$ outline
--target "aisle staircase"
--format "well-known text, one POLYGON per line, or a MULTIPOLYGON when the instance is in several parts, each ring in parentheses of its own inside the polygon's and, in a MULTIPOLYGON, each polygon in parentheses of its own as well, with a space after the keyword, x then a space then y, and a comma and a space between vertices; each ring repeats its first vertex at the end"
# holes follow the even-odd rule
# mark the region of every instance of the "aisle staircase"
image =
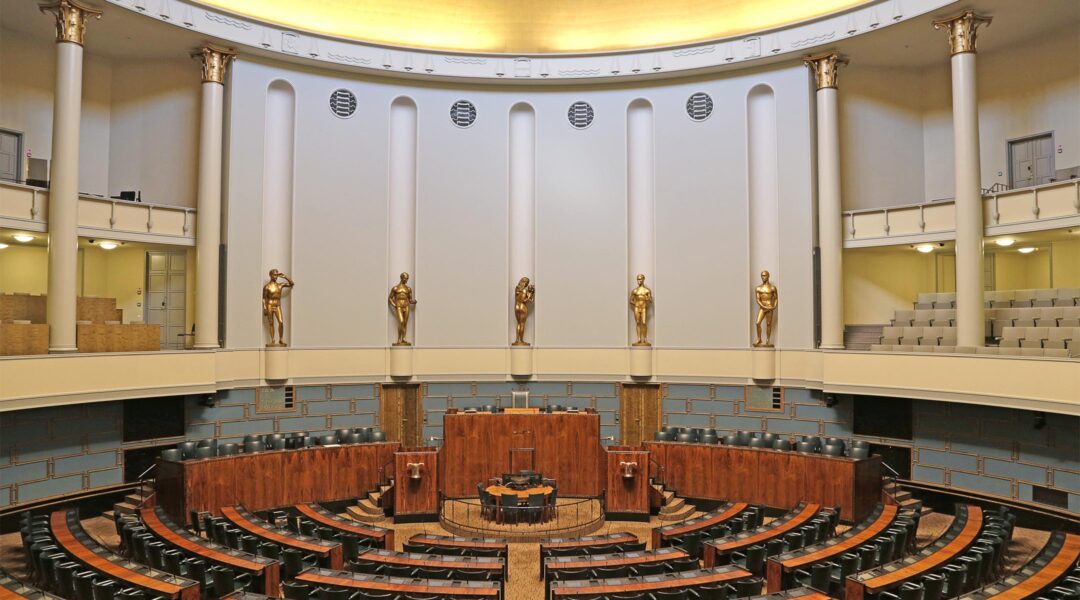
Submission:
POLYGON ((358 499, 356 504, 346 507, 345 517, 364 523, 376 525, 386 522, 388 518, 389 509, 392 503, 394 481, 391 477, 387 483, 380 484, 375 491, 369 491, 366 497, 358 499))
POLYGON ((113 510, 102 513, 102 516, 115 521, 117 516, 130 515, 136 515, 143 506, 153 506, 153 502, 155 491, 153 480, 145 480, 139 488, 134 489, 124 497, 123 501, 113 504, 113 510))
POLYGON ((888 504, 895 504, 899 506, 901 511, 918 511, 923 517, 933 512, 930 507, 923 505, 922 501, 913 497, 910 491, 903 489, 894 479, 886 478, 883 484, 883 501, 888 504))
POLYGON ((870 350, 871 345, 880 343, 883 329, 886 325, 846 325, 844 331, 844 344, 846 350, 862 350, 866 351, 870 350))
POLYGON ((666 489, 664 485, 650 478, 650 484, 655 492, 659 494, 661 498, 661 503, 658 516, 659 520, 664 522, 685 520, 689 518, 698 511, 694 505, 687 503, 685 499, 677 496, 674 490, 666 489))

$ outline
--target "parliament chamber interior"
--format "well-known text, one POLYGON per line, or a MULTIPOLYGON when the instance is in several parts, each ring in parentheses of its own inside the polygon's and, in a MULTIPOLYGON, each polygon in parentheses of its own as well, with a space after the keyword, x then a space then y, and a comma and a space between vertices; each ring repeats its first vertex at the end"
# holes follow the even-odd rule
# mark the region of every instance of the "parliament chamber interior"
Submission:
POLYGON ((1080 2, 1074 0, 125 0, 0 0, 0 600, 721 600, 729 598, 887 600, 1080 599, 1080 2))

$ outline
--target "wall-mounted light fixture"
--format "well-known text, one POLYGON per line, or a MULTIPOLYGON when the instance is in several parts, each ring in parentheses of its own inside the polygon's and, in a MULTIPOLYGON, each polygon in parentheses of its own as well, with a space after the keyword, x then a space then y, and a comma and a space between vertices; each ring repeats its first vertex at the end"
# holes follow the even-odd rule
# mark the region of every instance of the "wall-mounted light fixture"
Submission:
POLYGON ((619 466, 623 471, 622 477, 625 479, 631 479, 635 477, 634 471, 637 466, 637 462, 620 462, 619 466))
POLYGON ((412 480, 418 480, 422 478, 422 468, 424 463, 407 463, 406 466, 409 471, 409 478, 412 480))

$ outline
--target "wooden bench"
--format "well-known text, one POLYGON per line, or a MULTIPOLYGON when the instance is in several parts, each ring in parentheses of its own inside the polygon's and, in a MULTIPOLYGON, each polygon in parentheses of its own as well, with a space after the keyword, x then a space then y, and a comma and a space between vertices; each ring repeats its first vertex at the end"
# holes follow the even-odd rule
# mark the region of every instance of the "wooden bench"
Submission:
POLYGON ((795 551, 771 557, 767 563, 767 591, 771 593, 780 591, 786 587, 786 579, 797 569, 806 569, 816 563, 832 560, 847 552, 855 550, 863 544, 873 539, 893 525, 899 513, 899 507, 895 505, 879 505, 867 520, 836 538, 795 551))
POLYGON ((419 568, 463 570, 487 572, 493 580, 501 580, 506 578, 506 560, 502 557, 453 556, 397 552, 383 549, 374 549, 361 552, 357 561, 365 561, 385 565, 395 565, 419 568))
POLYGON ((500 582, 480 581, 465 581, 403 578, 314 568, 303 571, 296 577, 295 581, 314 585, 355 590, 386 592, 394 594, 410 594, 422 596, 436 596, 440 598, 490 598, 499 599, 503 596, 500 582))
POLYGON ((487 551, 494 550, 499 551, 501 556, 506 556, 508 546, 505 541, 491 538, 473 538, 453 536, 445 536, 430 534, 415 534, 408 540, 410 544, 442 548, 451 548, 463 550, 482 550, 487 551))
POLYGON ((0 569, 0 600, 18 600, 22 599, 33 600, 61 600, 59 596, 55 596, 26 584, 20 581, 15 579, 0 569))
POLYGON ((374 540, 380 547, 390 550, 394 550, 394 531, 389 529, 366 525, 340 517, 317 504, 297 504, 292 507, 294 511, 303 517, 324 526, 343 532, 355 534, 367 539, 374 540))
POLYGON ((946 533, 933 544, 919 553, 898 561, 850 576, 845 582, 845 600, 862 600, 865 596, 877 594, 929 573, 964 553, 972 546, 983 527, 983 513, 980 507, 972 505, 958 505, 956 518, 946 533))
POLYGON ((153 570, 130 562, 93 541, 83 529, 79 521, 77 512, 73 510, 60 510, 52 513, 50 517, 50 526, 51 532, 58 545, 76 561, 99 573, 124 585, 141 589, 152 595, 159 596, 173 600, 198 600, 200 596, 200 586, 196 582, 153 570))
POLYGON ((701 517, 666 526, 653 528, 651 535, 651 546, 655 549, 666 545, 671 538, 678 537, 691 533, 707 530, 716 525, 721 524, 737 516, 749 507, 749 503, 741 502, 734 503, 728 502, 715 511, 701 517))
POLYGON ((819 514, 823 507, 819 504, 802 502, 784 516, 753 530, 735 535, 708 541, 703 546, 702 556, 705 567, 715 566, 721 558, 729 554, 757 544, 762 544, 775 538, 780 537, 805 525, 819 514))
POLYGON ((1053 533, 1047 543, 1036 557, 1021 569, 1012 575, 972 593, 962 596, 962 600, 980 600, 992 598, 999 600, 1019 600, 1040 596, 1053 587, 1075 567, 1080 559, 1080 535, 1066 533, 1058 531, 1053 533))
POLYGON ((660 549, 621 553, 575 556, 561 556, 544 558, 541 567, 541 578, 550 579, 559 571, 568 570, 590 569, 604 567, 629 567, 659 563, 663 563, 690 556, 680 548, 669 547, 660 549))
POLYGON ((560 550, 578 549, 583 551, 588 548, 632 543, 640 543, 639 537, 628 532, 618 532, 609 534, 593 536, 587 536, 572 538, 548 538, 540 541, 540 552, 543 557, 546 551, 555 549, 560 550))
POLYGON ((144 508, 140 510, 140 517, 149 532, 164 543, 177 549, 186 554, 198 556, 210 564, 226 567, 242 573, 250 574, 256 585, 256 589, 267 595, 276 597, 279 593, 280 577, 280 562, 229 548, 195 535, 174 523, 159 506, 155 508, 144 508))
POLYGON ((280 529, 257 517, 240 507, 223 507, 221 510, 223 518, 242 530, 260 539, 317 556, 323 563, 333 569, 343 568, 343 549, 340 543, 327 541, 307 536, 299 535, 280 529))
POLYGON ((666 590, 676 590, 713 584, 732 582, 753 576, 749 571, 733 566, 724 566, 704 569, 637 577, 616 578, 593 580, 555 581, 550 583, 550 598, 567 598, 577 596, 587 596, 591 597, 609 594, 644 594, 666 590))

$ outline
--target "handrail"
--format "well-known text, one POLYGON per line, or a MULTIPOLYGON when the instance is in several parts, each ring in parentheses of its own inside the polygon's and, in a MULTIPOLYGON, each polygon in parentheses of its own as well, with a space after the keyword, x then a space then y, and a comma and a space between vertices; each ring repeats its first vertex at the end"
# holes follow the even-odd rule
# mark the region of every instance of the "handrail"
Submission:
MULTIPOLYGON (((605 521, 606 505, 606 493, 602 489, 598 497, 586 497, 569 499, 560 497, 546 521, 530 523, 528 527, 495 522, 495 511, 499 511, 499 504, 485 504, 477 497, 451 498, 440 495, 439 523, 454 535, 477 535, 481 537, 523 541, 554 537, 586 535, 601 527, 605 521)), ((551 510, 551 506, 547 505, 541 510, 551 510)))
POLYGON ((155 462, 141 473, 137 478, 139 485, 139 494, 140 500, 138 508, 142 508, 145 503, 147 498, 145 492, 146 486, 146 482, 151 480, 155 481, 155 489, 156 487, 156 477, 151 478, 146 476, 157 467, 157 463, 155 462))

